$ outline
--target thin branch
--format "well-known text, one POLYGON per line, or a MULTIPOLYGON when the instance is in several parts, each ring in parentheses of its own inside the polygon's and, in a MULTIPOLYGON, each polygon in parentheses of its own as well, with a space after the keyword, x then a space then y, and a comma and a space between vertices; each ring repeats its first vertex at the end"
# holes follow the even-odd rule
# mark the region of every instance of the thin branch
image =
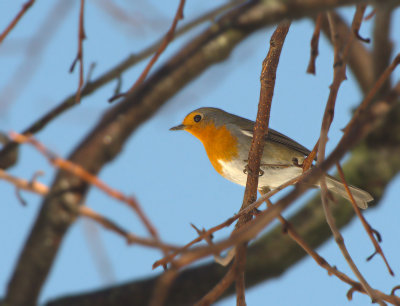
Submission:
POLYGON ((173 251, 179 249, 178 247, 171 245, 163 243, 157 240, 145 238, 140 237, 131 233, 115 223, 109 219, 101 215, 87 206, 83 205, 79 207, 79 211, 80 215, 90 219, 94 221, 102 226, 106 229, 111 231, 121 236, 126 240, 127 244, 136 244, 148 247, 155 248, 163 250, 168 250, 173 251))
POLYGON ((375 16, 376 12, 376 9, 375 8, 371 10, 371 12, 364 17, 364 21, 367 21, 371 19, 375 16))
POLYGON ((133 92, 146 78, 150 70, 172 40, 173 40, 175 31, 178 21, 184 18, 183 13, 184 6, 186 0, 180 0, 180 2, 174 18, 170 28, 166 34, 162 42, 157 51, 151 59, 139 77, 130 89, 125 93, 114 96, 109 99, 110 102, 125 95, 133 92))
MULTIPOLYGON (((327 137, 330 126, 333 120, 334 111, 337 94, 341 83, 345 78, 345 59, 342 58, 342 52, 343 48, 349 49, 352 40, 350 37, 346 46, 343 46, 338 39, 339 34, 337 31, 336 25, 330 13, 328 11, 328 18, 331 29, 332 40, 334 47, 334 76, 325 110, 321 127, 318 149, 317 165, 323 162, 325 158, 325 150, 328 137, 327 137)), ((338 229, 334 218, 331 212, 328 201, 328 191, 325 178, 323 175, 320 180, 321 194, 321 198, 326 219, 338 246, 353 272, 362 285, 365 290, 371 298, 373 302, 378 302, 382 305, 386 304, 378 298, 368 283, 359 271, 347 250, 342 237, 338 229)))
MULTIPOLYGON (((335 275, 339 279, 344 282, 350 285, 351 287, 347 296, 351 301, 351 296, 354 291, 357 291, 361 293, 368 294, 364 289, 361 284, 355 281, 349 277, 344 273, 340 271, 335 267, 332 267, 328 262, 309 246, 305 240, 298 234, 291 223, 286 220, 283 216, 279 215, 279 219, 283 226, 284 231, 309 255, 314 259, 317 264, 328 271, 329 275, 335 275)), ((394 295, 392 290, 391 296, 385 294, 377 290, 374 290, 374 293, 382 299, 386 301, 395 305, 400 301, 399 297, 397 300, 391 297, 394 295)), ((268 207, 272 207, 272 204, 268 199, 267 202, 268 207)), ((355 207, 359 207, 354 202, 355 207)))
POLYGON ((23 51, 23 58, 13 72, 7 71, 7 81, 0 93, 0 103, 2 113, 4 113, 9 106, 13 104, 20 95, 25 92, 26 87, 34 76, 36 71, 41 64, 44 54, 44 50, 70 11, 75 1, 52 1, 50 9, 46 16, 42 19, 40 24, 37 28, 34 33, 27 41, 26 46, 23 51))
POLYGON ((111 197, 116 199, 125 203, 135 211, 151 235, 156 239, 159 237, 155 228, 148 219, 135 199, 127 196, 117 190, 110 187, 100 180, 97 176, 93 175, 80 166, 69 161, 56 156, 55 154, 51 152, 42 144, 33 138, 12 132, 10 135, 16 142, 23 143, 28 143, 32 145, 42 154, 46 157, 53 166, 62 169, 75 175, 90 184, 97 187, 111 197))
POLYGON ((30 181, 13 176, 9 174, 5 171, 2 169, 0 169, 0 179, 7 181, 12 184, 16 186, 16 188, 31 192, 37 193, 38 194, 43 195, 47 194, 49 190, 47 186, 41 183, 36 180, 32 180, 30 181))
MULTIPOLYGON (((102 226, 107 229, 125 238, 128 244, 138 244, 144 246, 161 249, 167 249, 171 251, 174 251, 182 249, 175 246, 162 243, 153 239, 142 238, 131 233, 107 218, 99 214, 90 208, 86 206, 79 206, 79 214, 94 221, 102 226)), ((4 180, 10 183, 15 186, 19 190, 23 190, 31 192, 37 194, 41 195, 45 195, 49 193, 49 188, 45 185, 37 181, 34 176, 31 181, 30 181, 13 176, 9 174, 4 170, 0 169, 0 179, 4 180)))
POLYGON ((315 22, 315 26, 313 34, 310 45, 311 45, 311 52, 308 66, 306 72, 310 74, 316 74, 316 59, 319 54, 319 50, 318 49, 320 33, 322 21, 322 14, 324 13, 319 13, 315 22))
POLYGON ((81 91, 84 83, 83 52, 83 40, 86 39, 86 36, 84 28, 84 6, 85 0, 80 0, 79 26, 78 35, 78 49, 76 57, 73 62, 70 68, 70 73, 72 73, 74 69, 77 62, 79 62, 79 68, 80 66, 79 75, 79 79, 78 88, 76 94, 75 103, 79 103, 81 99, 81 91))
POLYGON ((263 202, 287 187, 292 185, 296 183, 306 176, 306 172, 288 181, 258 198, 255 202, 248 206, 244 209, 239 211, 239 213, 232 217, 228 219, 222 223, 203 232, 198 237, 187 244, 179 250, 157 261, 153 265, 153 269, 161 265, 166 265, 178 255, 183 253, 187 251, 191 246, 209 237, 214 233, 225 227, 229 226, 235 221, 242 216, 250 213, 263 204, 263 202))
MULTIPOLYGON (((197 233, 200 236, 206 233, 206 230, 204 228, 201 230, 200 230, 193 224, 191 224, 191 226, 197 233)), ((205 236, 204 240, 205 239, 208 245, 213 245, 212 239, 212 235, 207 235, 209 236, 205 236)), ((220 254, 215 252, 214 257, 216 260, 221 258, 220 254)))
POLYGON ((347 194, 348 194, 354 209, 357 215, 365 229, 373 244, 375 248, 375 252, 379 254, 382 258, 389 272, 394 277, 394 273, 389 264, 378 242, 375 238, 373 229, 362 214, 358 206, 357 205, 353 196, 345 179, 344 173, 342 168, 339 163, 336 163, 337 170, 346 189, 347 194))
MULTIPOLYGON (((357 81, 359 86, 364 93, 367 93, 375 82, 372 70, 373 70, 373 59, 371 54, 366 48, 364 43, 357 39, 353 39, 349 53, 347 62, 351 69, 357 81)), ((348 37, 353 37, 353 33, 347 24, 341 16, 337 12, 331 11, 330 13, 335 24, 338 29, 338 32, 342 34, 339 38, 344 41, 348 39, 348 37)), ((329 24, 326 17, 324 15, 322 25, 322 29, 326 37, 332 44, 332 38, 330 32, 329 24)))
MULTIPOLYGON (((355 281, 350 278, 345 274, 339 271, 336 267, 332 267, 328 262, 309 246, 305 240, 299 235, 291 223, 285 219, 281 214, 278 218, 281 223, 283 227, 283 231, 289 235, 305 252, 313 258, 318 265, 327 270, 330 275, 334 275, 343 281, 349 284, 353 288, 362 293, 366 293, 362 287, 361 284, 355 281)), ((272 204, 269 199, 266 200, 268 207, 272 207, 273 204, 272 204)))
POLYGON ((357 4, 356 9, 355 15, 354 15, 351 27, 352 31, 356 38, 363 42, 367 43, 371 42, 369 38, 364 38, 360 36, 359 32, 363 18, 367 5, 363 3, 359 4, 357 4))
POLYGON ((385 70, 380 76, 368 93, 360 104, 355 113, 350 121, 344 129, 345 132, 349 132, 353 127, 359 116, 367 111, 373 101, 373 99, 382 88, 392 73, 395 69, 400 63, 400 52, 392 62, 385 70))
POLYGON ((20 11, 14 18, 11 22, 6 28, 0 35, 0 44, 2 43, 5 38, 9 33, 16 25, 23 16, 32 5, 34 4, 35 0, 29 0, 23 5, 20 11))

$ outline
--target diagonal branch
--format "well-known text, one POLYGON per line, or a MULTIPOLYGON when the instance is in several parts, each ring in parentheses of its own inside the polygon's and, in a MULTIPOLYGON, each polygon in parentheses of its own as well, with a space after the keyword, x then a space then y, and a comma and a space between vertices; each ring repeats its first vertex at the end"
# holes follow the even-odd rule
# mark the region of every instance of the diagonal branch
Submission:
POLYGON ((20 11, 14 18, 11 22, 6 28, 0 35, 0 45, 9 33, 16 25, 23 16, 32 5, 34 4, 35 0, 28 0, 23 6, 20 11))
POLYGON ((136 81, 131 87, 128 92, 123 94, 119 94, 109 99, 110 102, 116 99, 126 95, 126 94, 131 93, 145 80, 150 70, 154 65, 160 56, 165 50, 169 44, 174 38, 176 28, 179 20, 183 19, 183 11, 186 0, 180 0, 180 2, 174 18, 172 23, 170 27, 158 49, 149 62, 139 77, 136 81))
POLYGON ((356 203, 354 198, 345 179, 344 173, 342 168, 338 162, 336 166, 341 179, 351 200, 351 204, 352 204, 356 214, 360 220, 363 226, 371 240, 375 248, 375 252, 369 257, 370 259, 376 254, 380 254, 387 268, 389 273, 394 277, 394 273, 389 264, 387 259, 384 254, 379 244, 378 239, 380 242, 380 238, 376 239, 374 234, 376 234, 376 232, 366 220, 356 203))

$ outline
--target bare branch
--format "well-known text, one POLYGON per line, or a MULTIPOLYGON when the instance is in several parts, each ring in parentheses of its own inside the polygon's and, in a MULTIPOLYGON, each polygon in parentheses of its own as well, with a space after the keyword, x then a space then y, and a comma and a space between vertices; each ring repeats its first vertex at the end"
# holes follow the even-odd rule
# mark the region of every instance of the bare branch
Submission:
MULTIPOLYGON (((345 45, 338 39, 339 33, 335 23, 331 14, 328 12, 328 17, 334 49, 334 73, 333 82, 330 88, 330 92, 324 114, 319 140, 318 150, 317 165, 322 163, 325 158, 325 150, 328 139, 327 135, 333 119, 334 112, 337 94, 342 81, 346 79, 345 73, 347 56, 347 50, 349 50, 352 40, 350 37, 345 45)), ((360 282, 365 290, 371 298, 373 302, 378 302, 382 305, 386 305, 376 295, 373 290, 357 268, 346 248, 343 237, 341 235, 336 225, 336 222, 329 207, 328 190, 324 176, 320 178, 321 198, 326 219, 337 244, 349 266, 360 282)))
POLYGON ((140 206, 134 198, 125 195, 117 190, 110 187, 98 178, 87 171, 79 165, 56 156, 55 154, 51 152, 42 144, 35 139, 26 137, 23 134, 11 133, 11 137, 17 142, 22 143, 28 143, 32 145, 41 153, 45 156, 52 165, 68 172, 78 177, 89 184, 95 186, 110 196, 126 204, 135 211, 153 238, 158 239, 158 235, 156 230, 144 213, 140 206))
POLYGON ((83 52, 83 40, 86 39, 86 36, 84 28, 84 6, 85 0, 80 0, 79 26, 78 35, 78 49, 76 57, 73 62, 70 68, 70 73, 72 73, 74 69, 77 62, 79 62, 80 67, 79 74, 79 82, 75 100, 76 103, 79 103, 81 98, 81 91, 84 83, 83 52))
POLYGON ((316 72, 316 59, 319 54, 318 48, 320 32, 321 28, 322 20, 322 13, 319 13, 316 19, 315 24, 314 32, 311 41, 311 52, 309 62, 307 69, 307 73, 314 74, 315 76, 316 72))
POLYGON ((9 33, 16 25, 23 16, 32 5, 34 4, 35 0, 28 0, 22 7, 22 8, 20 11, 14 18, 11 22, 6 28, 0 35, 0 46, 1 44, 5 38, 9 33))
POLYGON ((180 2, 174 18, 170 28, 166 34, 164 38, 157 51, 151 59, 139 77, 136 81, 128 91, 127 93, 117 95, 109 99, 110 102, 129 93, 132 93, 146 78, 150 70, 172 40, 173 40, 176 27, 179 20, 183 19, 183 11, 186 0, 180 0, 180 2))
POLYGON ((362 4, 358 4, 356 8, 356 12, 353 19, 351 27, 353 32, 353 33, 357 39, 366 43, 370 43, 370 39, 368 38, 364 38, 360 36, 359 32, 363 19, 364 13, 366 9, 367 5, 363 3, 362 4))
MULTIPOLYGON (((247 180, 241 210, 245 209, 255 201, 257 197, 258 182, 261 159, 263 153, 265 140, 268 133, 268 129, 271 106, 275 84, 277 67, 284 42, 290 27, 290 22, 285 21, 278 25, 271 38, 269 50, 267 55, 263 62, 260 80, 261 85, 257 116, 254 128, 252 141, 249 153, 247 169, 248 171, 247 180)), ((236 252, 235 265, 238 269, 236 284, 237 292, 237 305, 246 305, 244 294, 245 289, 244 278, 244 270, 246 259, 246 244, 241 244, 236 247, 236 252)), ((252 219, 252 214, 248 213, 239 218, 236 228, 237 229, 252 219)))
POLYGON ((394 273, 389 264, 378 242, 375 238, 373 229, 363 216, 358 206, 357 205, 348 185, 345 179, 344 173, 339 163, 336 163, 337 169, 342 181, 351 200, 351 202, 356 213, 372 242, 375 248, 375 252, 380 254, 385 263, 386 266, 389 272, 394 277, 394 273))

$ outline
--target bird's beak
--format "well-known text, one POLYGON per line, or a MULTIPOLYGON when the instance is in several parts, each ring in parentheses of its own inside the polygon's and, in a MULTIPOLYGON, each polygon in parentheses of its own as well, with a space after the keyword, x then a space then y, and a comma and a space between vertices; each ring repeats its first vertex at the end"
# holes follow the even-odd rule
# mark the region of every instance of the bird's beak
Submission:
POLYGON ((170 131, 185 130, 186 126, 184 124, 180 124, 180 125, 175 126, 169 129, 170 131))

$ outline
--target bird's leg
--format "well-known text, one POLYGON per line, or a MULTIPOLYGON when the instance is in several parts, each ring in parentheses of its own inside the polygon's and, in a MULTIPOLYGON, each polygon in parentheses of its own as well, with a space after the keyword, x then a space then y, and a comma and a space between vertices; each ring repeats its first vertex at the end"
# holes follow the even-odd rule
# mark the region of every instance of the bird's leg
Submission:
MULTIPOLYGON (((247 163, 244 169, 243 172, 245 174, 251 173, 251 171, 248 166, 248 164, 247 163)), ((260 169, 259 172, 259 176, 263 176, 264 175, 264 171, 260 169)), ((247 162, 247 160, 244 161, 247 162)))

